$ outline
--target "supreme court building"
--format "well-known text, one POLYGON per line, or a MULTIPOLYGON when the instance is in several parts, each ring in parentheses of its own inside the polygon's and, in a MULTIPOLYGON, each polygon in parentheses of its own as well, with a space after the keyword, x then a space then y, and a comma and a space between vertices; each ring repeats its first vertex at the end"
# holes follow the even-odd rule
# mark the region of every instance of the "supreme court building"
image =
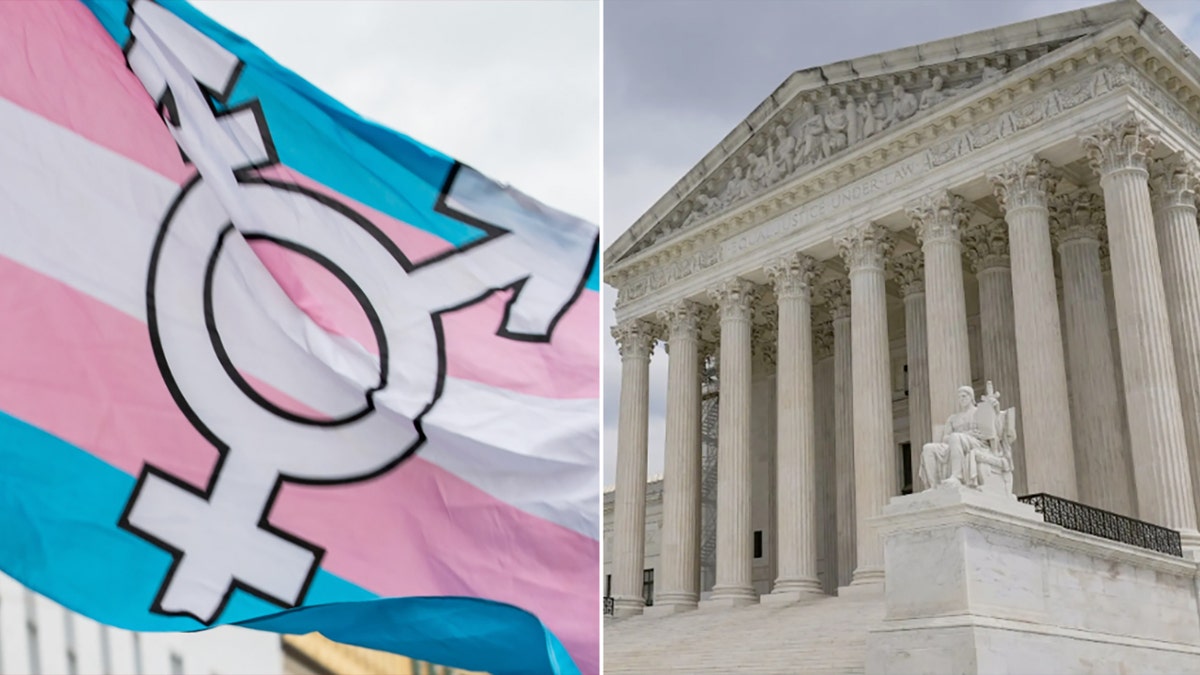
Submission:
MULTIPOLYGON (((907 491, 921 492, 920 451, 955 410, 958 387, 994 385, 1003 407, 1017 410, 1017 439, 1012 452, 1013 493, 1051 495, 1177 531, 1185 556, 1172 558, 1032 524, 1041 546, 1094 560, 1119 559, 1146 585, 1145 568, 1194 580, 1200 486, 1200 237, 1195 199, 1200 169, 1200 58, 1135 1, 1122 1, 794 73, 605 252, 605 279, 618 290, 614 336, 622 366, 616 483, 605 502, 605 568, 613 618, 606 619, 606 669, 637 655, 621 646, 687 619, 762 607, 875 597, 854 610, 874 622, 906 616, 882 590, 905 548, 883 534, 889 501, 907 491), (660 342, 668 351, 665 469, 661 481, 647 485, 649 359, 660 342), (703 524, 702 492, 712 503, 713 522, 703 524), (701 550, 706 533, 712 540, 711 562, 701 550)), ((1100 611, 1062 618, 1052 612, 1097 592, 1047 601, 1059 588, 1047 581, 1036 609, 987 619, 1042 626, 1040 637, 1095 630, 1111 637, 1114 659, 1141 658, 1168 643, 1173 654, 1200 655, 1200 620, 1192 613, 1187 634, 1123 624, 1136 612, 1097 629, 1100 611), (1121 642, 1123 630, 1159 646, 1121 642)))

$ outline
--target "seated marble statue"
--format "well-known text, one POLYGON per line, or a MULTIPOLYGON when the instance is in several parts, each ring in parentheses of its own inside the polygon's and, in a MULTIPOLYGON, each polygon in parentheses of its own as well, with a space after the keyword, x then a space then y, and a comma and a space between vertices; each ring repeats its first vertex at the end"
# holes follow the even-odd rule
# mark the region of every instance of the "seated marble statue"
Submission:
MULTIPOLYGON (((974 390, 967 385, 958 389, 958 411, 949 417, 936 442, 926 444, 922 450, 919 471, 919 476, 927 491, 941 484, 959 484, 988 492, 1004 495, 1012 495, 1012 445, 1015 440, 1015 408, 1001 411, 999 407, 999 395, 988 381, 987 392, 976 406, 974 402, 974 390)), ((935 438, 940 433, 935 428, 935 438)))

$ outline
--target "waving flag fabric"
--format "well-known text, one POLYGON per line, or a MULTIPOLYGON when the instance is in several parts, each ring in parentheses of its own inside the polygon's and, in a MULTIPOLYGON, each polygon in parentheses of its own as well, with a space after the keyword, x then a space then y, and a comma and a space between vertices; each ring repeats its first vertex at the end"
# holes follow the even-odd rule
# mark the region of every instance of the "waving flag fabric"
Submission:
POLYGON ((337 640, 467 669, 519 674, 598 672, 598 228, 491 181, 464 164, 358 116, 182 1, 0 3, 0 569, 71 609, 130 630, 184 631, 231 623, 285 633, 319 631, 337 640))

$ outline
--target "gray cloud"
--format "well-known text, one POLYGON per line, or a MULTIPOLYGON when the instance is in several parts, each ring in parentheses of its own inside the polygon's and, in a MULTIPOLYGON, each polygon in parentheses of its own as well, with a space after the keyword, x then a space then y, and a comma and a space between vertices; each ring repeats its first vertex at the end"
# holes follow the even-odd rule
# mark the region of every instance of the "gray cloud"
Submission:
MULTIPOLYGON (((744 0, 739 2, 611 1, 605 3, 604 124, 604 242, 611 243, 794 71, 1094 5, 1089 0, 976 0, 969 2, 946 0, 840 0, 834 1, 744 0)), ((613 481, 620 360, 610 338, 605 337, 605 484, 613 481)), ((1200 5, 1186 0, 1144 0, 1144 6, 1164 21, 1175 34, 1200 52, 1200 5)), ((651 437, 649 473, 662 472, 662 442, 651 437)), ((652 373, 652 400, 665 400, 665 371, 652 373)), ((613 293, 606 297, 605 323, 611 326, 613 293)), ((652 429, 663 424, 652 412, 652 429)))

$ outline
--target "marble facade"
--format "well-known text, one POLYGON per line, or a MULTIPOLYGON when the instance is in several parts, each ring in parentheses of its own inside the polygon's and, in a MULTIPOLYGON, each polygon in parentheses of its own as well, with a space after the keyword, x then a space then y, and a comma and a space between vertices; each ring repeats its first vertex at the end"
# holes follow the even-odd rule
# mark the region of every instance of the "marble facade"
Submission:
POLYGON ((992 381, 1004 407, 1018 409, 1012 480, 1016 493, 1049 493, 1181 531, 1185 549, 1200 549, 1196 498, 1200 491, 1200 243, 1195 196, 1200 156, 1200 60, 1139 4, 1124 1, 796 73, 605 252, 605 279, 619 291, 613 335, 621 351, 622 375, 616 486, 606 510, 605 557, 617 616, 643 613, 643 570, 654 569, 655 614, 788 601, 829 593, 882 592, 885 545, 875 521, 906 483, 915 487, 921 449, 954 411, 958 386, 973 386, 977 398, 992 381), (667 426, 659 540, 648 555, 646 489, 649 361, 659 341, 669 346, 667 426), (715 573, 711 590, 702 581, 701 365, 716 363, 720 390, 716 464, 715 573), (766 550, 754 557, 756 530, 766 550))

